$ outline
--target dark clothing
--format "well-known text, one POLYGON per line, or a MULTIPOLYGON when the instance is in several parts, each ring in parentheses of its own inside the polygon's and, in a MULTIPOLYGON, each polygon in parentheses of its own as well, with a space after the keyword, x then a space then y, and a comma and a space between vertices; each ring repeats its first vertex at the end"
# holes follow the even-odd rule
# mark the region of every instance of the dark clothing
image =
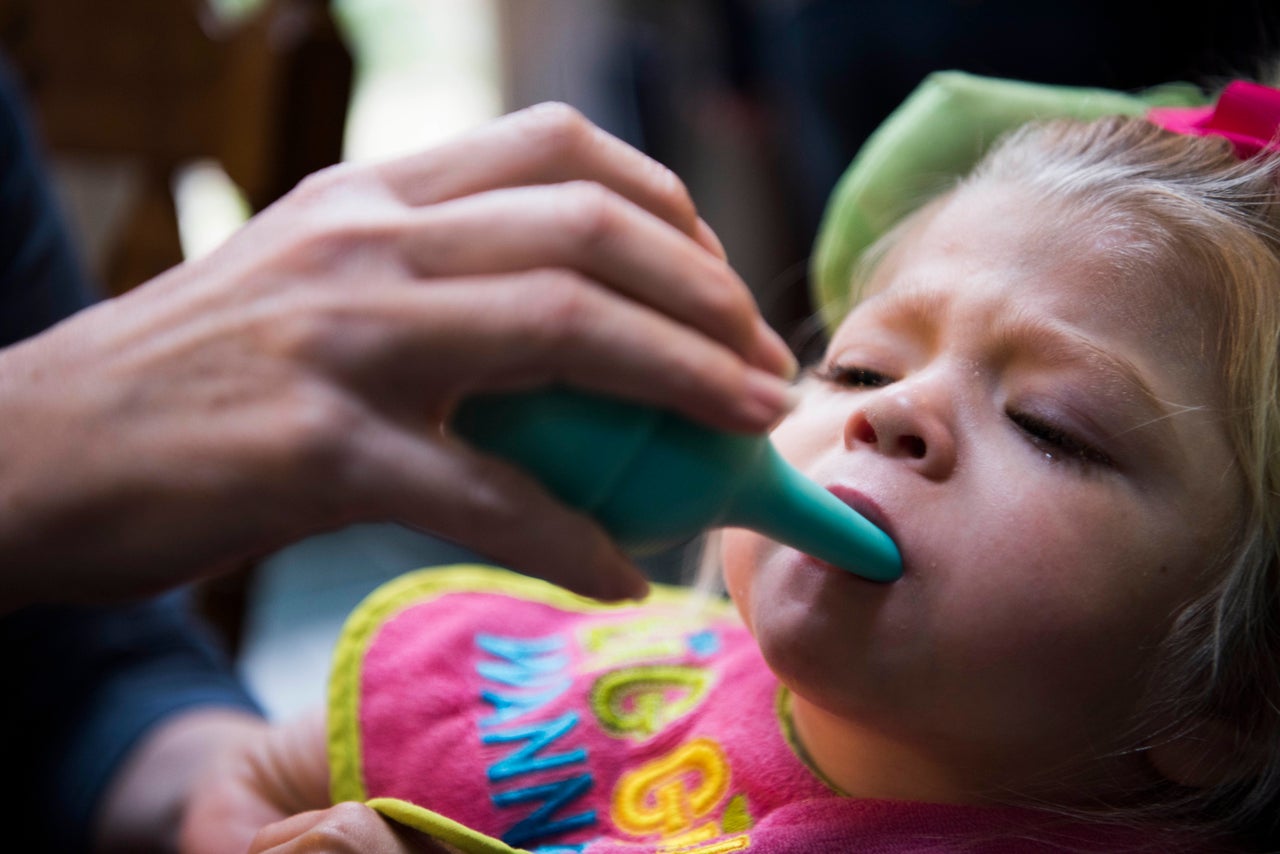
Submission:
POLYGON ((52 189, 25 116, 22 97, 8 68, 0 64, 0 347, 33 335, 91 303, 94 293, 81 269, 71 241, 55 204, 52 189))
POLYGON ((198 706, 257 709, 235 679, 221 650, 186 610, 182 591, 149 601, 121 607, 32 607, 0 620, 0 649, 4 650, 5 701, 0 708, 4 781, 0 786, 7 847, 15 835, 26 843, 9 850, 36 851, 88 851, 92 822, 98 802, 121 761, 150 727, 182 709, 198 706))
MULTIPOLYGON (((92 821, 100 796, 124 757, 150 727, 178 710, 195 706, 257 708, 231 673, 228 661, 211 637, 188 612, 183 592, 120 607, 31 607, 0 619, 0 671, 5 699, 0 704, 0 813, 4 823, 3 848, 18 851, 87 851, 92 821)), ((22 97, 7 67, 0 66, 0 348, 36 333, 91 303, 95 292, 83 274, 55 201, 23 108, 22 97)), ((22 572, 22 567, 4 566, 0 572, 22 572)))

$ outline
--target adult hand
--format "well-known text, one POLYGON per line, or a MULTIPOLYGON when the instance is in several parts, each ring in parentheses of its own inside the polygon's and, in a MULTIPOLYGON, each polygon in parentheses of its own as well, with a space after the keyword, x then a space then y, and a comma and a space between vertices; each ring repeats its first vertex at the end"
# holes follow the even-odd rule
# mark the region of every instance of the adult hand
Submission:
POLYGON ((361 854, 449 854, 454 850, 424 835, 385 820, 371 808, 355 802, 346 802, 321 810, 296 815, 265 828, 254 839, 248 850, 249 854, 361 854))
POLYGON ((208 769, 194 785, 182 811, 179 849, 186 854, 242 854, 246 852, 312 852, 361 852, 365 854, 410 854, 414 852, 446 852, 446 848, 420 833, 388 821, 363 804, 347 803, 330 806, 323 716, 315 714, 282 724, 265 724, 222 743, 208 769))
POLYGON ((330 806, 323 715, 316 713, 283 723, 259 722, 255 728, 232 739, 224 739, 205 769, 190 787, 181 811, 180 848, 185 854, 227 854, 244 852, 264 828, 300 814, 313 814, 330 806))
POLYGON ((427 153, 373 165, 336 167, 311 177, 212 254, 84 312, 0 356, 0 608, 38 601, 105 598, 168 586, 312 533, 360 520, 398 520, 470 546, 501 562, 591 595, 617 598, 643 589, 638 572, 592 521, 561 506, 517 470, 469 449, 443 428, 457 399, 470 393, 563 382, 670 407, 718 427, 762 431, 784 411, 792 356, 765 323, 674 174, 557 104, 519 112, 427 153))

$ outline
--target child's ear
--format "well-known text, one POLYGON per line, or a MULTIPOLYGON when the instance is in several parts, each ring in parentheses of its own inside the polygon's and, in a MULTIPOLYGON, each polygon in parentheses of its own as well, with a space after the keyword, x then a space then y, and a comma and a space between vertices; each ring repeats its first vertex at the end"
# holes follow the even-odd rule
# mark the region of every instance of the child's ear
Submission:
POLYGON ((1219 720, 1208 720, 1181 734, 1159 740, 1148 747, 1146 752, 1149 762, 1160 775, 1171 782, 1191 788, 1207 788, 1235 781, 1247 773, 1243 753, 1246 748, 1236 727, 1219 720))

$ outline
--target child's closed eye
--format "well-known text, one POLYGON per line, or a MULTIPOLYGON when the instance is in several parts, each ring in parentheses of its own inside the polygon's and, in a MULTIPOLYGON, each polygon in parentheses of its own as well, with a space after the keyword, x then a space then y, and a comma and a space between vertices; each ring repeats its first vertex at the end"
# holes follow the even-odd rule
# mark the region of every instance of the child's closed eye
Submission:
MULTIPOLYGON (((1041 416, 1020 410, 1010 409, 1006 415, 1034 447, 1054 463, 1074 463, 1085 467, 1115 468, 1115 463, 1111 456, 1073 431, 1041 416)), ((848 389, 873 389, 885 387, 895 382, 896 378, 881 371, 858 364, 832 362, 815 367, 810 374, 821 382, 848 389)))
POLYGON ((1091 466, 1114 467, 1114 462, 1110 456, 1092 444, 1069 431, 1037 416, 1023 412, 1010 410, 1007 414, 1011 421, 1027 436, 1028 440, 1052 461, 1069 461, 1091 466))
POLYGON ((854 388, 881 388, 894 382, 894 378, 877 370, 857 365, 847 365, 836 363, 830 363, 816 368, 813 373, 816 378, 824 382, 839 386, 854 388))

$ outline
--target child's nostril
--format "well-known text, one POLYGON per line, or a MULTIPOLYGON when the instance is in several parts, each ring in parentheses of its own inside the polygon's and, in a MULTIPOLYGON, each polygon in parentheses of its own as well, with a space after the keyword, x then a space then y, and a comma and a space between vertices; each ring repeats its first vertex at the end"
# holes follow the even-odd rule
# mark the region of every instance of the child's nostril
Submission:
POLYGON ((924 457, 926 453, 926 445, 923 439, 917 436, 910 435, 906 435, 899 438, 899 445, 909 456, 915 459, 920 459, 924 457))
POLYGON ((877 435, 875 430, 868 419, 863 418, 856 425, 854 431, 854 435, 857 440, 866 444, 875 444, 877 441, 877 435))

